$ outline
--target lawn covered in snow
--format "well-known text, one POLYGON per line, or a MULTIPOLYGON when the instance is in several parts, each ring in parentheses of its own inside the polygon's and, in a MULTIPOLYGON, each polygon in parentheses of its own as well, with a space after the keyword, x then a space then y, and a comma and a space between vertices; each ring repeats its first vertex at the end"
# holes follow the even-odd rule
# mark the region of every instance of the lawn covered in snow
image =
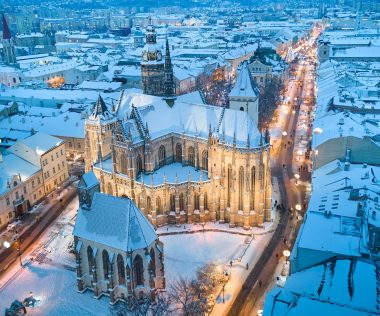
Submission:
POLYGON ((191 234, 174 235, 166 236, 161 236, 160 239, 164 244, 165 258, 164 258, 166 277, 168 284, 174 279, 181 276, 185 278, 194 278, 197 268, 207 263, 228 264, 230 260, 236 259, 242 255, 247 245, 245 243, 247 236, 238 235, 221 232, 198 232, 191 234))

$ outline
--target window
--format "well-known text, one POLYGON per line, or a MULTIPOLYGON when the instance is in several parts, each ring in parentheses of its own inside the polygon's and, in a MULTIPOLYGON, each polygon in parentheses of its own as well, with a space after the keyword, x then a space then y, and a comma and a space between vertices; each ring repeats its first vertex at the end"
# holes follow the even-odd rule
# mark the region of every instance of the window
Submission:
POLYGON ((25 185, 23 188, 24 194, 27 194, 27 189, 25 185))
POLYGON ((199 210, 200 206, 199 208, 199 195, 198 193, 194 193, 194 208, 195 210, 199 210))
POLYGON ((36 187, 35 186, 35 182, 36 181, 32 180, 32 188, 36 187))
POLYGON ((144 285, 144 279, 143 274, 144 270, 143 265, 143 261, 140 255, 136 255, 135 260, 134 258, 133 266, 134 270, 135 278, 134 277, 137 286, 142 285, 144 285))
POLYGON ((227 175, 227 207, 230 207, 231 205, 231 197, 232 179, 232 169, 231 165, 228 166, 227 175))
POLYGON ((251 187, 250 210, 254 210, 255 198, 255 167, 252 167, 251 172, 251 187))
POLYGON ((40 178, 38 176, 37 181, 39 185, 41 182, 40 178))
POLYGON ((157 215, 161 215, 163 213, 161 199, 158 195, 156 198, 156 209, 157 215))
POLYGON ((162 144, 159 149, 159 154, 158 152, 159 160, 159 166, 161 167, 165 165, 166 163, 166 151, 164 146, 162 144))
POLYGON ((207 150, 204 150, 202 154, 202 167, 204 170, 208 170, 208 154, 207 150))
POLYGON ((15 192, 16 200, 20 199, 19 198, 19 194, 18 191, 15 192))
POLYGON ((195 164, 195 154, 194 147, 189 147, 188 152, 188 164, 192 166, 196 165, 195 164))
POLYGON ((139 153, 136 159, 136 176, 138 176, 142 171, 142 158, 140 154, 139 153))
POLYGON ((244 111, 244 107, 240 107, 240 111, 244 111))
POLYGON ((180 143, 177 143, 176 146, 176 162, 182 162, 182 147, 180 143))
POLYGON ((68 142, 69 147, 71 148, 72 146, 72 142, 68 142))
POLYGON ((62 169, 61 168, 59 164, 58 165, 58 170, 62 169))
POLYGON ((51 161, 54 161, 54 158, 52 154, 51 157, 51 161))
POLYGON ((56 158, 59 158, 59 154, 60 153, 56 152, 56 158))
POLYGON ((53 167, 53 174, 55 174, 56 170, 55 172, 55 167, 53 167))
POLYGON ((78 141, 77 146, 77 148, 80 149, 81 147, 81 145, 78 141))
POLYGON ((9 212, 8 214, 8 218, 11 219, 13 216, 12 212, 9 212))
POLYGON ((89 274, 92 275, 93 273, 93 269, 95 268, 94 263, 95 265, 95 261, 93 255, 93 251, 90 245, 89 247, 88 245, 87 250, 87 254, 88 264, 89 274))
POLYGON ((244 188, 244 168, 241 166, 239 169, 239 193, 238 208, 239 210, 243 210, 243 206, 244 188))
POLYGON ((65 163, 66 162, 62 161, 62 167, 64 167, 65 163))
POLYGON ((109 279, 110 263, 108 252, 105 250, 102 251, 103 270, 104 275, 104 279, 107 280, 109 279))
POLYGON ((117 263, 118 277, 118 281, 119 285, 125 285, 126 282, 125 277, 125 269, 124 260, 120 253, 119 255, 118 253, 117 259, 117 263))
POLYGON ((171 194, 170 197, 170 210, 171 212, 175 212, 175 194, 171 194))
POLYGON ((6 204, 9 205, 10 205, 10 201, 9 197, 6 197, 6 204))
POLYGON ((60 151, 61 153, 61 157, 63 154, 63 149, 61 149, 60 151))
POLYGON ((45 159, 45 165, 49 164, 48 163, 48 161, 49 160, 45 159))
POLYGON ((180 211, 184 211, 185 210, 184 195, 183 193, 180 193, 179 198, 179 203, 180 211))
POLYGON ((37 198, 36 194, 34 194, 33 197, 34 200, 38 199, 37 198))

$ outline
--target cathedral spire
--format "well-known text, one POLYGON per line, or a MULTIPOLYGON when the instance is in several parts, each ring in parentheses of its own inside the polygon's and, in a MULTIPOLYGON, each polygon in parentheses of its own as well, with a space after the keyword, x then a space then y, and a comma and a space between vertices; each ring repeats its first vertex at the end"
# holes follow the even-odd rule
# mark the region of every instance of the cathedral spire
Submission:
POLYGON ((8 25, 7 21, 4 14, 2 15, 3 31, 3 38, 4 40, 8 40, 11 39, 11 33, 9 28, 8 25))
POLYGON ((164 99, 168 104, 169 106, 173 106, 176 97, 174 79, 173 70, 170 53, 168 38, 166 38, 166 51, 165 55, 164 74, 164 99))
POLYGON ((96 102, 92 113, 92 117, 95 118, 101 118, 106 119, 110 118, 111 114, 108 110, 108 109, 105 103, 100 94, 99 94, 98 98, 96 102))

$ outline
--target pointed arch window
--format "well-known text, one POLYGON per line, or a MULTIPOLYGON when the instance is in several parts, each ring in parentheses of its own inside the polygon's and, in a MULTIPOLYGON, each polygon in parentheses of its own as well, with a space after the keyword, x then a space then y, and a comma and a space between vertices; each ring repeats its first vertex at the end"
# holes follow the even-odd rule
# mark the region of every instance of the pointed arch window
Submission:
POLYGON ((108 252, 105 250, 103 250, 102 253, 103 271, 104 275, 104 279, 107 280, 109 279, 110 266, 110 262, 108 252))
POLYGON ((185 210, 185 206, 184 195, 183 193, 180 193, 179 198, 179 203, 180 211, 181 211, 185 210))
POLYGON ((124 260, 121 254, 118 254, 117 259, 117 263, 118 277, 118 281, 119 285, 125 285, 126 281, 125 276, 125 267, 124 260))
POLYGON ((88 246, 87 249, 87 254, 88 264, 89 274, 91 275, 93 274, 93 270, 95 267, 95 262, 93 254, 93 250, 91 246, 88 246))
POLYGON ((199 210, 200 208, 199 197, 199 193, 194 193, 194 209, 199 210))
POLYGON ((143 276, 144 270, 143 265, 143 261, 140 255, 136 255, 133 262, 133 267, 135 279, 135 283, 137 286, 142 285, 144 285, 144 274, 143 276))
POLYGON ((190 146, 188 150, 188 164, 192 166, 195 166, 195 152, 194 147, 190 146))
POLYGON ((152 204, 151 197, 149 196, 147 196, 146 205, 146 213, 149 214, 151 213, 152 209, 152 204))
POLYGON ((231 198, 232 180, 232 169, 231 165, 228 165, 227 176, 227 207, 231 207, 231 198))
POLYGON ((156 277, 156 267, 155 252, 153 248, 150 251, 150 255, 151 259, 150 264, 149 270, 150 268, 150 273, 152 277, 156 277))
POLYGON ((142 158, 140 154, 138 154, 136 160, 136 178, 142 171, 142 158))
POLYGON ((208 151, 206 150, 205 149, 202 153, 202 169, 207 170, 208 170, 208 151))
POLYGON ((159 166, 161 167, 165 165, 166 163, 166 151, 164 146, 162 144, 159 148, 158 157, 159 155, 159 166))
POLYGON ((255 175, 256 177, 256 172, 255 167, 252 167, 251 170, 251 186, 250 203, 250 210, 254 210, 255 198, 255 192, 256 180, 255 175))
POLYGON ((170 210, 171 212, 175 212, 175 194, 171 194, 170 197, 170 210))
POLYGON ((176 162, 182 162, 182 145, 179 143, 177 143, 176 146, 176 157, 175 155, 176 159, 175 158, 176 162))
POLYGON ((243 206, 244 190, 244 168, 241 166, 239 169, 239 199, 238 208, 239 210, 243 210, 243 206))
POLYGON ((163 212, 162 206, 161 199, 158 195, 156 198, 156 211, 157 215, 161 215, 163 212))

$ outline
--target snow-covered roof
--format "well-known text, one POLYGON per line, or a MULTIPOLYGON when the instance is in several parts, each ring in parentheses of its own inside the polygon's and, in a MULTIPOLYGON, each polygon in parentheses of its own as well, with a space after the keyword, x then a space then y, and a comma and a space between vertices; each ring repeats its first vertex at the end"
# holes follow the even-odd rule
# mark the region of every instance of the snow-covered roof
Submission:
POLYGON ((120 250, 127 252, 148 247, 158 238, 153 227, 144 215, 130 199, 111 196, 106 194, 97 192, 94 195, 90 209, 79 209, 73 233, 74 236, 92 241, 120 250))
POLYGON ((365 316, 378 314, 377 295, 378 280, 376 267, 372 262, 345 259, 343 260, 336 260, 294 273, 289 277, 283 289, 277 287, 268 293, 264 305, 264 315, 269 316, 305 316, 334 315, 365 316))
POLYGON ((255 83, 254 82, 249 71, 247 62, 243 62, 241 66, 237 76, 236 82, 234 87, 231 91, 229 95, 230 98, 241 97, 243 97, 256 98, 258 94, 259 93, 255 83))
POLYGON ((91 188, 97 185, 99 185, 99 182, 96 176, 92 170, 89 171, 82 175, 81 179, 78 185, 78 188, 91 188))
POLYGON ((232 145, 235 137, 236 139, 236 146, 242 148, 246 148, 249 134, 249 148, 255 148, 259 147, 260 139, 260 134, 255 124, 246 112, 240 111, 209 105, 183 102, 177 99, 172 107, 169 107, 165 101, 159 97, 132 92, 125 90, 120 99, 117 112, 118 118, 124 121, 124 125, 127 131, 130 127, 134 143, 142 140, 135 121, 131 117, 133 112, 137 111, 142 129, 148 126, 151 139, 155 139, 170 133, 176 133, 207 140, 209 135, 210 129, 218 135, 220 140, 224 137, 227 145, 232 145))
POLYGON ((63 140, 53 136, 40 132, 17 142, 11 147, 7 150, 10 152, 39 167, 40 167, 40 157, 52 149, 62 144, 63 140))
POLYGON ((12 189, 13 186, 12 180, 14 176, 20 176, 20 180, 24 181, 29 178, 40 170, 40 167, 37 166, 21 158, 14 154, 3 155, 2 161, 0 161, 0 195, 8 191, 11 188, 8 188, 8 180, 12 189))
POLYGON ((352 136, 357 138, 372 137, 380 134, 380 128, 370 122, 374 115, 365 115, 340 112, 337 113, 329 112, 320 118, 316 118, 313 125, 314 128, 312 145, 314 149, 330 139, 352 136))

